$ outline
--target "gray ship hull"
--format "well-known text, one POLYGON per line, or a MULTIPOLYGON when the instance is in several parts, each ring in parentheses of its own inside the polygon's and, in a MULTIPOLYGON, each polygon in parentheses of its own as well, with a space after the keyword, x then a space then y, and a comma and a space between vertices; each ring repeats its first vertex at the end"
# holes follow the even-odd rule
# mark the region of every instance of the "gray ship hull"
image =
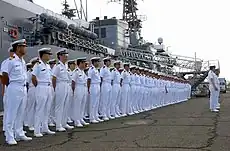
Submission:
MULTIPOLYGON (((8 52, 7 51, 10 46, 10 43, 15 40, 9 34, 9 29, 14 26, 23 27, 21 30, 24 30, 24 32, 28 31, 32 31, 35 27, 35 25, 31 23, 28 19, 29 18, 34 17, 37 15, 35 13, 28 11, 18 7, 12 5, 1 0, 0 1, 0 18, 1 16, 0 25, 0 32, 1 30, 0 37, 0 62, 1 62, 9 56, 8 52)), ((52 51, 54 54, 51 58, 55 58, 55 52, 61 48, 53 45, 36 45, 38 46, 28 47, 27 49, 27 53, 24 59, 28 62, 32 57, 34 57, 38 56, 37 50, 41 48, 48 47, 52 48, 52 51)), ((70 50, 69 51, 69 59, 75 59, 78 57, 91 57, 96 55, 85 53, 87 52, 82 51, 74 50, 76 51, 70 50)), ((2 97, 0 93, 0 110, 1 112, 3 108, 2 101, 2 97)), ((24 37, 20 37, 19 35, 18 39, 22 38, 26 38, 24 37)), ((0 90, 1 92, 1 87, 0 90)))

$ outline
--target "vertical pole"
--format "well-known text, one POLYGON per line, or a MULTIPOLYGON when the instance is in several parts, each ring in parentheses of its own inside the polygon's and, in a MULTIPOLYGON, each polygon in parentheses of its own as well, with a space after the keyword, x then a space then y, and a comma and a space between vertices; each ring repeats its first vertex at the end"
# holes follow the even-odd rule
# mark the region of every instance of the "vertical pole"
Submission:
POLYGON ((88 0, 86 0, 86 21, 88 21, 88 0))

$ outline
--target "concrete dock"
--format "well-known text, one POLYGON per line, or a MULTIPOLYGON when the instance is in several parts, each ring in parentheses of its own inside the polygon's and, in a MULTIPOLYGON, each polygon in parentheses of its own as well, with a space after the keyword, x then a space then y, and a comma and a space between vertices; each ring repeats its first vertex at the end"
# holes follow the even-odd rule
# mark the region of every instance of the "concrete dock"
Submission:
MULTIPOLYGON (((0 144, 0 151, 230 151, 230 93, 221 95, 221 109, 219 113, 211 113, 209 110, 209 103, 208 98, 198 98, 192 99, 186 102, 161 108, 136 115, 113 120, 97 124, 91 124, 90 126, 83 128, 76 128, 71 131, 58 133, 54 136, 45 136, 41 138, 33 138, 33 141, 27 142, 19 142, 17 146, 9 146, 4 143, 3 133, 1 131, 0 144)), ((32 136, 32 133, 27 134, 32 136)))

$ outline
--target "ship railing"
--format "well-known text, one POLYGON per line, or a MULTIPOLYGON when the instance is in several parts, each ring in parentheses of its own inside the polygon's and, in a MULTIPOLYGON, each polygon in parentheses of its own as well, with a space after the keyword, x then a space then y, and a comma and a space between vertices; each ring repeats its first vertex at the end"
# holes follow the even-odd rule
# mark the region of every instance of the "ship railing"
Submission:
POLYGON ((78 19, 80 20, 74 20, 74 21, 65 17, 62 15, 55 13, 52 11, 44 8, 34 3, 32 3, 26 0, 2 0, 5 1, 7 3, 9 3, 17 7, 21 8, 39 15, 43 13, 46 13, 50 15, 58 18, 59 19, 63 20, 69 24, 74 24, 79 27, 84 26, 85 28, 89 28, 89 23, 85 21, 78 19))

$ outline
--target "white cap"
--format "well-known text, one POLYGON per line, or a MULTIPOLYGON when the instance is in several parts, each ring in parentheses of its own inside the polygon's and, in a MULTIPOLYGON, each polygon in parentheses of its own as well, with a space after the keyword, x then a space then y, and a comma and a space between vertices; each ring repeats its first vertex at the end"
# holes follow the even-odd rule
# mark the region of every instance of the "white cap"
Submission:
POLYGON ((130 68, 136 68, 136 66, 132 65, 131 64, 130 68))
POLYGON ((86 61, 87 57, 79 57, 81 58, 77 58, 76 60, 86 61))
POLYGON ((12 46, 8 48, 8 52, 10 52, 14 49, 13 48, 12 46))
POLYGON ((50 52, 51 54, 51 48, 42 48, 37 51, 39 52, 50 52))
POLYGON ((76 59, 71 59, 73 60, 68 60, 67 63, 75 63, 76 61, 76 59))
POLYGON ((124 68, 119 68, 119 70, 124 70, 124 68))
POLYGON ((68 54, 68 50, 66 48, 62 48, 55 53, 59 54, 68 54))
POLYGON ((118 60, 117 60, 113 62, 115 63, 113 64, 120 64, 122 62, 118 60))
POLYGON ((52 59, 48 61, 48 63, 55 62, 57 61, 54 59, 52 59))
POLYGON ((93 57, 90 59, 91 61, 96 60, 100 60, 100 57, 93 57))
POLYGON ((39 61, 39 58, 37 57, 32 58, 29 62, 31 63, 39 61))
POLYGON ((110 60, 111 60, 111 57, 107 57, 103 59, 103 61, 110 60))
POLYGON ((123 63, 123 65, 130 65, 130 63, 123 63))
POLYGON ((27 46, 26 41, 25 39, 21 39, 16 41, 15 41, 11 43, 11 46, 17 45, 20 46, 27 46))
POLYGON ((25 65, 27 66, 31 66, 32 64, 30 62, 25 65))

